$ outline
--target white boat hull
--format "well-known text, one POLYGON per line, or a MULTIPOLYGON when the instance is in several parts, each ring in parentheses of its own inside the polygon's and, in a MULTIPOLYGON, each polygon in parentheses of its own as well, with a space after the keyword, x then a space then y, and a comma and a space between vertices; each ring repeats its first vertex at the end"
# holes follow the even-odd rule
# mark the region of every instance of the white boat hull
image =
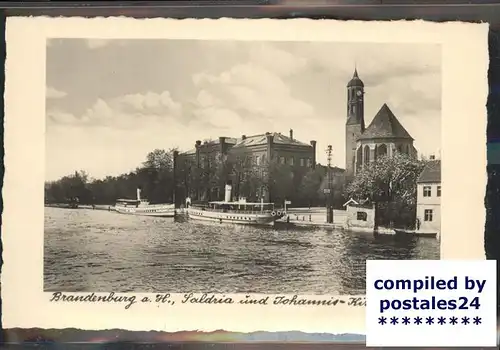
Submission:
POLYGON ((221 223, 249 225, 260 225, 273 226, 276 220, 281 218, 277 216, 273 216, 269 213, 255 213, 249 214, 245 213, 223 212, 217 212, 208 210, 204 210, 193 208, 188 208, 187 210, 188 218, 193 220, 206 221, 221 223))
POLYGON ((125 207, 115 206, 115 211, 121 214, 136 215, 144 216, 161 217, 173 217, 177 214, 174 206, 158 206, 136 207, 125 207))

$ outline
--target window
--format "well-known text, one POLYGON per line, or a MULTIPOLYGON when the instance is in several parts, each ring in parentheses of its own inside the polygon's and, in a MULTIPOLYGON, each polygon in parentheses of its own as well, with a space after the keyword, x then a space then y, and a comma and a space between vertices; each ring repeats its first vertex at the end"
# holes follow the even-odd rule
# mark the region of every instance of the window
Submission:
POLYGON ((365 212, 357 212, 357 220, 362 221, 367 221, 367 213, 365 212))
POLYGON ((423 189, 423 196, 426 197, 431 197, 431 186, 424 186, 423 189))
POLYGON ((280 157, 279 160, 280 165, 281 164, 285 164, 286 160, 285 162, 285 157, 280 157))
POLYGON ((312 167, 312 160, 311 159, 307 159, 307 165, 308 167, 312 167))
POLYGON ((294 157, 293 156, 289 158, 289 164, 293 166, 294 164, 294 157))
POLYGON ((424 221, 429 222, 433 221, 433 210, 431 209, 425 209, 424 212, 424 221))
POLYGON ((300 166, 305 166, 305 160, 306 159, 302 158, 300 160, 300 166))
POLYGON ((437 186, 437 197, 441 197, 441 186, 437 186))

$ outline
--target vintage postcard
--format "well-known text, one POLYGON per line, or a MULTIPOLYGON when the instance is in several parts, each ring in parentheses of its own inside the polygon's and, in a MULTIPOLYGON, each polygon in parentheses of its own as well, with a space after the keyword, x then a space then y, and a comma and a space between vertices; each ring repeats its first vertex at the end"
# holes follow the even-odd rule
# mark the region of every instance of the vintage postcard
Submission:
POLYGON ((458 23, 322 21, 304 20, 139 20, 119 18, 12 18, 7 21, 7 51, 5 107, 5 167, 3 226, 4 266, 2 276, 3 320, 5 327, 153 330, 297 331, 339 333, 364 333, 366 260, 483 259, 484 203, 486 168, 487 25, 458 23))

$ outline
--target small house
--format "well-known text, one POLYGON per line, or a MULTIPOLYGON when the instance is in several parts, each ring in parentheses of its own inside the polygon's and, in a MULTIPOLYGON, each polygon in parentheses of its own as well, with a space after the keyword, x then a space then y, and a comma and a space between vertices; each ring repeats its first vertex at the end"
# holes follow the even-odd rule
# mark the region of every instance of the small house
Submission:
POLYGON ((441 227, 441 161, 433 158, 428 161, 417 180, 417 210, 416 227, 417 231, 430 234, 439 234, 441 227))
POLYGON ((373 232, 375 229, 375 208, 374 204, 367 200, 361 201, 357 201, 351 198, 344 205, 346 208, 347 213, 346 218, 345 229, 355 231, 366 231, 373 232))

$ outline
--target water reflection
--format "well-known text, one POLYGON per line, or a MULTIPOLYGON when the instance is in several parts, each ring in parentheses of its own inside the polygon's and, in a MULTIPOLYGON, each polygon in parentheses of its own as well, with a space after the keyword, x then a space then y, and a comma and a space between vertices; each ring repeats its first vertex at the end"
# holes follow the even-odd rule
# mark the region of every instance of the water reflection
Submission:
POLYGON ((141 292, 171 292, 266 293, 357 294, 365 292, 365 259, 439 259, 439 243, 433 239, 423 239, 384 237, 374 237, 370 234, 358 234, 326 229, 281 229, 184 222, 175 220, 122 215, 105 211, 79 210, 46 208, 45 219, 44 279, 46 291, 141 292))

